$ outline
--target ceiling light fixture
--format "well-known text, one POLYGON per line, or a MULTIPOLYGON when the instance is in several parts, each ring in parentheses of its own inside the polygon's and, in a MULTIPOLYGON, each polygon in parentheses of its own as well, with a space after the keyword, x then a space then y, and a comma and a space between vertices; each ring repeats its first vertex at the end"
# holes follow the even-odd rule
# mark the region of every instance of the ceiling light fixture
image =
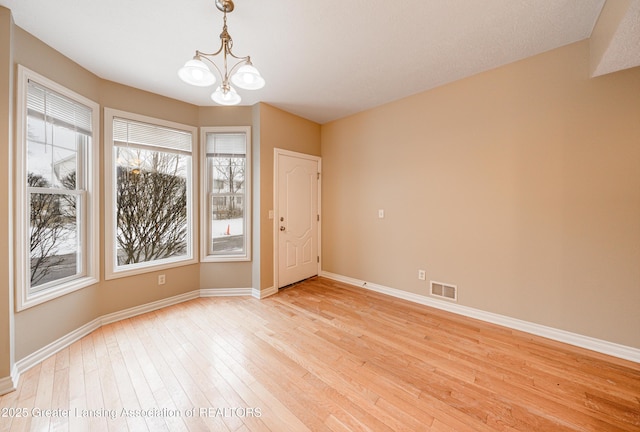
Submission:
POLYGON ((241 97, 231 85, 229 81, 241 89, 252 90, 260 89, 265 85, 265 81, 255 67, 251 64, 250 56, 238 57, 232 53, 233 41, 227 29, 227 13, 234 11, 234 4, 232 0, 215 0, 216 7, 224 13, 224 25, 220 35, 221 43, 219 50, 214 53, 206 53, 196 50, 195 56, 184 65, 178 72, 179 77, 186 83, 196 86, 207 87, 216 83, 216 77, 203 60, 208 61, 217 71, 221 78, 221 83, 211 96, 213 101, 222 105, 238 105, 241 101, 241 97), (218 67, 211 58, 223 53, 223 71, 218 67), (239 60, 228 70, 228 57, 239 60))

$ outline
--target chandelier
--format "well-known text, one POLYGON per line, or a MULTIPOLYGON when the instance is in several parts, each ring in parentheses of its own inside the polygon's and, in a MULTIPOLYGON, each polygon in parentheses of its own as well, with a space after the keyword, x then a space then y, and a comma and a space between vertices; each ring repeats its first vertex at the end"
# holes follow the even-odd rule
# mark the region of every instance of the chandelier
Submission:
POLYGON ((216 70, 221 78, 221 83, 211 95, 213 101, 222 105, 238 105, 241 101, 241 97, 231 85, 230 81, 239 88, 249 90, 256 90, 261 88, 266 84, 258 70, 251 64, 250 56, 240 57, 232 53, 233 41, 227 29, 227 13, 234 11, 234 4, 232 0, 215 0, 216 7, 224 13, 224 23, 221 35, 221 47, 214 53, 206 53, 196 50, 194 58, 187 61, 183 67, 179 69, 178 74, 183 81, 191 85, 205 87, 214 85, 217 80, 215 75, 208 66, 205 60, 216 70), (212 59, 212 58, 222 53, 223 69, 219 68, 212 59), (238 60, 232 67, 228 69, 229 58, 238 60))

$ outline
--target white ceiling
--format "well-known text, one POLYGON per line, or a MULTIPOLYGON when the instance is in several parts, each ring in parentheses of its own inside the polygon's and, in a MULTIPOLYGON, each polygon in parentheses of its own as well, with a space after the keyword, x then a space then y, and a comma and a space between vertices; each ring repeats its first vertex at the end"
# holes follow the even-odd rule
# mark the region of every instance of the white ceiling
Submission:
MULTIPOLYGON (((228 15, 228 29, 234 41, 236 55, 249 55, 268 83, 259 91, 240 91, 245 106, 263 101, 319 123, 323 123, 589 37, 606 0, 414 0, 388 1, 376 0, 235 0, 235 11, 228 15)), ((215 105, 208 97, 213 89, 191 87, 181 82, 176 72, 198 49, 207 52, 218 50, 223 17, 213 0, 17 0, 0 0, 0 4, 11 9, 16 24, 100 77, 201 106, 215 105)))

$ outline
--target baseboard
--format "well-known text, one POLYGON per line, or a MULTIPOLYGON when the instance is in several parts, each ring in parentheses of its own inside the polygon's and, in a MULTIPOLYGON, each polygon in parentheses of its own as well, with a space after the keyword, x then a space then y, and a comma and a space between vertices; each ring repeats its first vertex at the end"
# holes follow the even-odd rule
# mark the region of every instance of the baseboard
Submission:
MULTIPOLYGON (((200 290, 196 290, 190 292, 167 298, 120 311, 105 315, 99 318, 100 322, 100 326, 123 320, 129 318, 156 310, 194 299, 200 297, 200 290)), ((90 330, 94 331, 95 329, 90 330)))
POLYGON ((220 289, 204 289, 200 290, 200 297, 223 296, 251 296, 257 299, 262 299, 274 294, 277 293, 278 290, 273 287, 271 287, 264 290, 262 290, 255 288, 242 288, 220 289))
POLYGON ((263 290, 253 289, 252 292, 252 296, 255 298, 259 299, 263 299, 269 296, 276 294, 279 290, 274 286, 270 287, 263 290))
POLYGON ((252 296, 252 288, 227 288, 221 289, 215 288, 213 289, 200 289, 200 297, 216 297, 239 296, 252 296))
POLYGON ((69 333, 17 362, 11 377, 0 378, 0 395, 15 390, 20 375, 36 365, 94 331, 105 325, 163 308, 201 297, 226 296, 250 296, 253 290, 249 289, 209 289, 197 290, 134 307, 99 317, 69 333))
POLYGON ((640 349, 634 348, 570 332, 493 313, 449 302, 380 285, 324 271, 320 273, 323 277, 409 301, 495 324, 587 349, 604 354, 627 360, 640 363, 640 349))
POLYGON ((16 365, 13 365, 10 376, 0 378, 0 396, 11 392, 16 390, 18 381, 19 375, 16 365))
POLYGON ((46 346, 38 350, 24 358, 16 362, 18 373, 21 374, 65 348, 87 335, 101 327, 102 324, 101 317, 95 319, 71 332, 46 346))

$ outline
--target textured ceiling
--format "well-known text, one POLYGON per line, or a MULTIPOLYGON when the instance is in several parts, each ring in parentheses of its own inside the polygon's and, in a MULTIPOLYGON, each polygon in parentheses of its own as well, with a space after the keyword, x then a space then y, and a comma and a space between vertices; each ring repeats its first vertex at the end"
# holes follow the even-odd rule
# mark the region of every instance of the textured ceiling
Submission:
MULTIPOLYGON (((239 55, 249 55, 266 80, 265 88, 253 92, 240 90, 244 106, 263 101, 319 123, 323 123, 589 37, 606 0, 405 0, 393 2, 378 0, 332 0, 312 1, 290 0, 235 0, 235 11, 228 15, 229 31, 234 40, 234 51, 239 55)), ((194 88, 181 82, 175 72, 197 49, 208 52, 218 49, 223 17, 212 0, 83 0, 0 0, 0 4, 12 10, 16 24, 100 77, 201 106, 214 105, 209 96, 213 89, 194 88)))
POLYGON ((640 65, 640 0, 618 0, 614 3, 609 0, 599 19, 603 21, 599 33, 600 39, 597 45, 606 44, 606 47, 600 47, 602 52, 600 57, 591 60, 598 63, 593 71, 592 76, 597 76, 640 65))

